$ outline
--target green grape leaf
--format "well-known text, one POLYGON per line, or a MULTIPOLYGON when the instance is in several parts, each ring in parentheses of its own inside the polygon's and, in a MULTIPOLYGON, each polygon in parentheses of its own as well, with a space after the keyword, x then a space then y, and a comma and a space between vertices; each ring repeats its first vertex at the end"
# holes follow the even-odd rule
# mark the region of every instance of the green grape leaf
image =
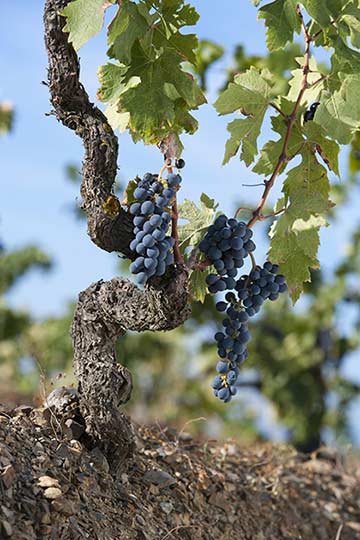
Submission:
MULTIPOLYGON (((276 141, 271 140, 266 143, 261 150, 259 158, 252 171, 260 175, 269 175, 274 171, 282 151, 288 125, 286 120, 282 115, 271 117, 272 127, 275 132, 281 135, 281 138, 276 141)), ((288 145, 287 155, 292 156, 298 153, 302 148, 304 141, 300 119, 300 118, 294 124, 289 140, 288 145)), ((287 101, 284 97, 280 102, 280 108, 284 114, 290 114, 294 106, 293 102, 287 101)), ((285 164, 281 168, 280 173, 284 170, 285 164)))
POLYGON ((128 126, 130 118, 130 114, 127 112, 119 113, 117 109, 118 109, 117 103, 112 103, 105 109, 104 113, 107 118, 110 125, 113 130, 118 129, 120 133, 124 133, 128 126))
POLYGON ((105 110, 105 114, 112 129, 119 129, 120 133, 124 132, 128 126, 130 118, 130 114, 127 112, 118 112, 118 100, 121 94, 127 90, 139 84, 140 80, 138 77, 133 77, 126 82, 125 81, 125 76, 127 69, 125 65, 117 65, 112 63, 108 63, 100 67, 98 74, 101 85, 97 94, 97 98, 101 101, 109 103, 108 107, 105 110))
MULTIPOLYGON (((289 82, 289 91, 286 97, 289 101, 296 102, 300 91, 303 79, 303 72, 304 58, 299 57, 295 59, 302 68, 291 71, 292 78, 289 82)), ((324 86, 324 80, 314 86, 306 89, 302 97, 301 104, 304 105, 308 105, 317 100, 321 91, 324 86)), ((310 71, 307 76, 307 80, 310 85, 319 80, 322 75, 319 71, 315 57, 311 57, 309 63, 310 71)))
POLYGON ((136 40, 142 37, 147 31, 151 23, 141 13, 137 4, 131 1, 126 1, 121 4, 115 17, 109 27, 108 32, 108 42, 111 46, 108 51, 108 55, 112 58, 116 58, 122 63, 127 63, 131 61, 131 50, 136 40))
POLYGON ((339 77, 342 82, 340 88, 332 92, 328 90, 324 90, 320 97, 320 105, 317 110, 313 121, 322 126, 329 137, 336 140, 341 144, 348 144, 351 140, 354 133, 360 129, 360 74, 352 75, 339 74, 339 77))
POLYGON ((309 16, 317 22, 322 28, 326 27, 331 24, 333 18, 330 10, 328 6, 328 0, 301 0, 301 2, 305 8, 309 16))
POLYGON ((208 293, 208 287, 206 283, 206 278, 212 271, 212 267, 207 267, 203 270, 193 270, 190 275, 190 285, 191 295, 192 299, 199 302, 204 303, 206 296, 208 293))
POLYGON ((344 41, 346 44, 347 36, 350 35, 350 42, 355 48, 360 48, 360 5, 356 2, 349 1, 346 6, 342 9, 341 13, 337 18, 338 20, 339 34, 342 35, 344 41))
POLYGON ((351 150, 349 154, 349 169, 351 174, 353 175, 359 172, 360 170, 360 131, 357 131, 352 141, 351 146, 351 150))
POLYGON ((297 0, 276 0, 266 5, 259 9, 259 19, 265 19, 265 24, 267 27, 267 45, 270 51, 284 47, 289 41, 292 41, 294 32, 299 33, 301 27, 299 17, 296 12, 297 0))
POLYGON ((138 183, 140 179, 138 177, 133 180, 129 181, 127 185, 125 190, 123 199, 122 204, 129 205, 136 201, 134 194, 135 189, 138 187, 138 183))
POLYGON ((314 145, 317 151, 330 170, 334 171, 337 176, 340 176, 338 162, 338 157, 340 148, 336 141, 329 139, 325 136, 325 130, 320 125, 313 122, 307 122, 304 126, 304 132, 307 138, 308 143, 314 145))
MULTIPOLYGON (((101 85, 97 93, 97 97, 100 101, 107 102, 114 102, 121 94, 125 90, 127 86, 124 82, 127 69, 125 65, 118 65, 111 63, 107 63, 107 64, 100 66, 98 73, 99 80, 101 85)), ((136 81, 140 83, 140 80, 136 81)))
POLYGON ((122 131, 127 128, 135 142, 142 140, 147 144, 159 144, 170 135, 177 138, 180 153, 182 146, 178 136, 183 132, 194 133, 198 126, 196 119, 191 115, 191 111, 198 108, 206 99, 191 74, 184 71, 183 66, 185 62, 196 62, 195 51, 198 41, 194 34, 183 34, 179 31, 183 26, 195 24, 198 19, 197 11, 188 4, 172 0, 140 0, 136 2, 129 0, 124 0, 119 3, 119 8, 108 30, 109 56, 118 60, 119 64, 108 64, 100 68, 99 75, 101 85, 98 94, 99 99, 107 103, 106 113, 112 126, 117 127, 122 131))
POLYGON ((279 219, 274 222, 270 231, 271 243, 268 255, 269 259, 279 264, 286 277, 290 293, 294 303, 299 297, 303 289, 303 283, 310 280, 310 268, 318 268, 317 252, 319 245, 319 227, 326 225, 324 216, 332 205, 329 199, 330 184, 325 169, 317 160, 311 145, 307 145, 302 152, 302 163, 289 171, 283 186, 284 196, 281 203, 286 209, 279 219))
POLYGON ((209 198, 206 194, 202 193, 199 207, 196 206, 194 202, 187 199, 179 206, 179 219, 185 219, 188 223, 179 226, 178 228, 180 247, 183 252, 190 246, 196 247, 205 235, 208 228, 214 220, 218 206, 213 199, 209 198))
MULTIPOLYGON (((157 143, 171 131, 180 132, 185 129, 189 130, 189 119, 193 117, 188 113, 184 116, 184 104, 186 108, 195 109, 205 101, 204 97, 193 78, 181 70, 177 53, 173 51, 167 50, 154 61, 150 61, 145 57, 139 48, 137 57, 133 56, 133 62, 127 73, 129 80, 134 76, 138 76, 142 83, 134 86, 121 94, 118 103, 118 112, 130 112, 129 128, 136 140, 143 139, 145 143, 157 143)), ((191 132, 197 126, 194 120, 191 124, 191 132)))
POLYGON ((339 74, 342 73, 357 75, 360 70, 360 54, 359 52, 348 47, 346 43, 338 36, 332 41, 332 45, 334 48, 334 52, 331 58, 331 66, 332 64, 331 77, 329 80, 329 89, 332 90, 338 89, 340 81, 339 80, 339 74))
POLYGON ((69 33, 69 41, 72 43, 75 50, 79 50, 88 40, 99 32, 102 28, 104 20, 104 13, 107 8, 114 4, 115 0, 105 1, 107 0, 74 0, 67 5, 60 14, 67 18, 63 31, 69 33))
MULTIPOLYGON (((319 245, 319 237, 318 230, 323 221, 313 223, 312 218, 310 218, 308 225, 314 228, 302 230, 302 225, 308 223, 304 220, 292 221, 286 224, 287 234, 279 234, 274 226, 271 231, 272 238, 271 245, 268 255, 269 259, 276 262, 280 265, 281 271, 286 277, 290 295, 295 304, 303 290, 303 283, 311 280, 310 268, 314 269, 319 268, 319 264, 316 255, 319 245)), ((285 223, 280 224, 285 228, 285 223)), ((281 220, 285 221, 283 216, 281 220)))
POLYGON ((241 146, 241 151, 240 158, 245 162, 247 166, 252 163, 257 152, 257 141, 270 98, 270 94, 271 88, 268 82, 260 72, 254 68, 251 68, 244 73, 236 75, 233 83, 230 83, 226 90, 221 94, 215 103, 215 108, 220 115, 231 113, 239 110, 247 118, 241 119, 236 119, 228 124, 228 130, 232 136, 227 140, 223 164, 227 163, 238 151, 241 146))

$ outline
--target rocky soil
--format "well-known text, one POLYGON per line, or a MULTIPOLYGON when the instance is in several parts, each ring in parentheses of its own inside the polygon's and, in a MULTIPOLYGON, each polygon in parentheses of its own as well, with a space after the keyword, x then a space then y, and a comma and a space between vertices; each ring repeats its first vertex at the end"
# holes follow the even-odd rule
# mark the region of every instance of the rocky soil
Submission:
POLYGON ((24 406, 12 411, 0 410, 0 538, 15 540, 156 540, 211 540, 215 539, 248 540, 354 540, 360 537, 360 471, 350 464, 346 465, 332 452, 326 449, 311 457, 297 454, 292 448, 267 444, 247 449, 240 448, 231 442, 195 441, 188 433, 178 433, 166 428, 147 426, 135 426, 137 445, 136 455, 125 470, 114 477, 109 463, 97 447, 91 446, 84 435, 82 425, 72 419, 55 416, 51 408, 35 409, 24 406))

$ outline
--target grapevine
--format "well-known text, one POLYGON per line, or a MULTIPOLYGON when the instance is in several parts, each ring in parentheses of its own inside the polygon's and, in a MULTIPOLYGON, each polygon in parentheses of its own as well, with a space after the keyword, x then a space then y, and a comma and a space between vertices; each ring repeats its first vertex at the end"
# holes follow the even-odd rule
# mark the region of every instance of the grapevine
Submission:
MULTIPOLYGON (((191 113, 207 101, 203 93, 205 77, 202 72, 200 88, 194 74, 184 71, 197 63, 197 38, 188 32, 182 33, 183 27, 195 25, 199 16, 192 7, 179 0, 167 3, 142 0, 104 3, 100 1, 95 20, 78 18, 76 10, 85 0, 69 2, 62 13, 70 41, 77 50, 101 28, 104 10, 116 4, 117 11, 108 31, 109 57, 111 61, 100 68, 99 99, 107 104, 106 115, 110 125, 103 135, 102 150, 111 160, 105 174, 92 174, 91 178, 114 176, 117 147, 111 129, 128 130, 133 140, 157 145, 164 155, 165 163, 159 174, 147 173, 135 182, 135 189, 128 188, 124 206, 114 204, 115 212, 100 216, 107 222, 102 226, 89 227, 95 242, 109 251, 119 251, 131 259, 130 270, 144 293, 171 281, 172 273, 182 274, 184 299, 190 290, 193 299, 204 301, 205 293, 225 295, 215 305, 224 316, 221 330, 215 334, 218 351, 217 375, 212 383, 215 396, 228 403, 237 392, 241 365, 247 357, 247 346, 251 338, 248 326, 249 319, 259 313, 266 300, 273 301, 288 290, 293 303, 297 301, 318 262, 319 231, 331 206, 328 169, 339 175, 338 162, 339 144, 347 144, 360 129, 360 110, 356 96, 360 81, 360 60, 358 28, 359 13, 353 2, 324 2, 324 9, 318 9, 313 1, 292 2, 252 0, 254 5, 262 4, 257 14, 265 23, 270 53, 285 49, 296 32, 303 36, 303 55, 291 54, 295 70, 283 76, 283 91, 278 92, 276 73, 257 65, 239 71, 220 94, 214 105, 219 115, 237 114, 228 125, 229 137, 225 147, 224 164, 237 155, 253 172, 262 176, 263 192, 247 223, 239 219, 241 206, 232 218, 218 212, 216 202, 202 193, 199 207, 186 199, 178 208, 177 195, 181 182, 181 175, 173 173, 172 162, 179 172, 183 169, 181 134, 196 132, 197 122, 191 113), (266 262, 259 266, 255 259, 254 225, 267 219, 272 220, 269 236, 271 240, 266 262), (119 233, 120 221, 133 232, 133 237, 119 249, 107 236, 99 238, 97 233, 111 230, 119 233), (270 110, 272 114, 271 125, 277 139, 268 141, 258 150, 258 141, 266 115, 270 110), (286 174, 282 186, 282 194, 272 212, 265 212, 269 194, 281 174, 286 174), (318 66, 312 51, 313 47, 332 49, 330 67, 318 66), (246 262, 252 265, 248 273, 238 275, 246 262), (290 168, 294 159, 298 165, 290 168)), ((112 177, 103 192, 93 189, 84 205, 90 220, 102 214, 93 209, 93 193, 100 197, 94 207, 106 209, 106 201, 112 200, 112 177)), ((70 114, 63 114, 63 123, 69 123, 70 114)), ((90 131, 71 125, 84 135, 90 131)), ((106 125, 101 119, 100 130, 106 125)))

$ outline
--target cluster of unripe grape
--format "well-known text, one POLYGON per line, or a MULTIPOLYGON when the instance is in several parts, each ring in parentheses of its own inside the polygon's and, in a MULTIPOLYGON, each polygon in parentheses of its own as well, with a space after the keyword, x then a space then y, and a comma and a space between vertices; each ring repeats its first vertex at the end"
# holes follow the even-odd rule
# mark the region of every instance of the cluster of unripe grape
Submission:
POLYGON ((262 268, 257 266, 247 275, 243 275, 237 280, 238 269, 242 267, 245 259, 256 247, 251 239, 252 231, 244 223, 232 218, 228 219, 225 215, 220 215, 209 228, 204 238, 199 244, 199 248, 214 267, 217 273, 212 273, 207 276, 206 280, 209 292, 214 293, 227 291, 224 301, 219 301, 216 305, 217 311, 226 312, 226 316, 222 322, 223 330, 215 334, 220 360, 217 365, 218 375, 213 379, 212 386, 216 397, 228 403, 237 392, 240 372, 239 367, 247 357, 247 344, 251 338, 247 323, 249 318, 259 312, 261 306, 266 299, 276 300, 280 293, 287 291, 285 276, 278 275, 279 267, 267 261, 262 268))
POLYGON ((139 284, 143 284, 153 276, 162 276, 168 266, 174 263, 174 257, 172 251, 174 239, 168 234, 171 222, 171 204, 176 192, 179 188, 182 179, 179 174, 168 174, 167 179, 159 179, 157 175, 146 173, 138 183, 133 195, 136 200, 130 207, 130 212, 133 216, 134 229, 133 230, 135 237, 130 244, 130 248, 137 256, 130 266, 130 271, 136 275, 136 279, 139 284))

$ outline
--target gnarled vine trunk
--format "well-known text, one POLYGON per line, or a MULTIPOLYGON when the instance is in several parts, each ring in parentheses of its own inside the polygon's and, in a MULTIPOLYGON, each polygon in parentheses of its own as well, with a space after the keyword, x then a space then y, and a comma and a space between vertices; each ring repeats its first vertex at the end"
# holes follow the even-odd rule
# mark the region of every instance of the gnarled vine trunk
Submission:
MULTIPOLYGON (((85 421, 87 433, 99 441, 114 464, 119 467, 130 456, 133 448, 133 437, 130 422, 118 407, 130 398, 132 387, 131 375, 126 368, 117 363, 115 352, 115 341, 128 331, 150 331, 170 330, 182 324, 190 315, 187 269, 179 265, 170 269, 162 279, 154 279, 143 291, 124 278, 115 278, 107 282, 100 281, 93 284, 80 294, 71 332, 74 349, 74 371, 79 384, 80 409, 85 421)), ((113 189, 117 168, 118 141, 104 114, 90 102, 88 96, 79 79, 79 61, 76 53, 63 30, 65 20, 60 14, 69 0, 46 0, 44 17, 45 29, 45 39, 49 60, 48 78, 51 100, 56 118, 82 138, 85 150, 81 185, 82 207, 86 214, 90 239, 99 247, 109 252, 116 251, 131 258, 129 244, 132 238, 132 217, 120 205, 114 194, 113 189), (110 200, 117 211, 108 213, 106 203, 110 200)))

